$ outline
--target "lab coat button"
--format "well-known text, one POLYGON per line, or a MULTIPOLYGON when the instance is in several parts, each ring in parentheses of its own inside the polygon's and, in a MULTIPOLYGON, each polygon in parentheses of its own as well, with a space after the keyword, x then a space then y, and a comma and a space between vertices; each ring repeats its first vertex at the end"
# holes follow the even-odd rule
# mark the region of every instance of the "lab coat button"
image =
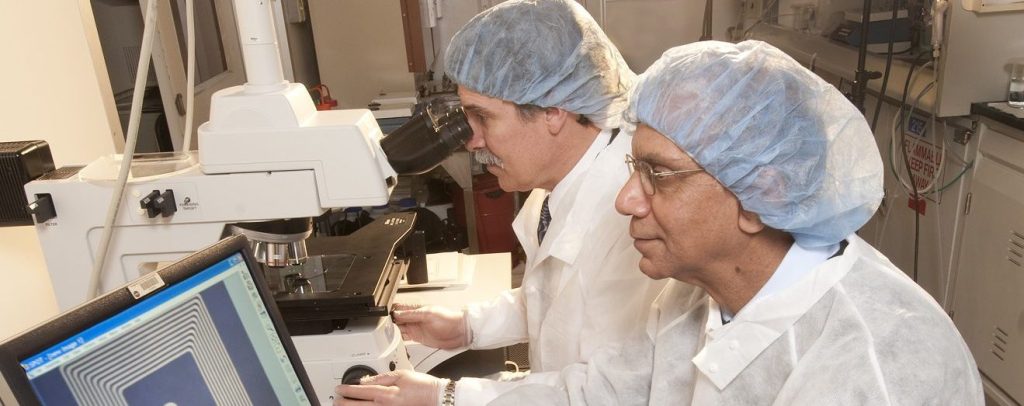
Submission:
POLYGON ((709 372, 713 374, 716 374, 718 371, 718 365, 715 363, 713 363, 709 365, 709 372))
POLYGON ((736 341, 734 340, 730 342, 729 346, 730 350, 731 350, 735 351, 739 349, 739 343, 736 341))

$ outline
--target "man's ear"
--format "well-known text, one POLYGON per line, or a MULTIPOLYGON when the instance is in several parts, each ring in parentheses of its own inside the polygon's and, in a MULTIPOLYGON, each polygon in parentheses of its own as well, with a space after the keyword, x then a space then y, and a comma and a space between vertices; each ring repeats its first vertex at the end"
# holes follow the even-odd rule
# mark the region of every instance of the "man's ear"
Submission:
POLYGON ((560 108, 552 107, 544 109, 544 115, 545 123, 549 132, 552 134, 559 134, 571 118, 571 114, 567 111, 560 108))
POLYGON ((751 235, 759 233, 767 227, 760 219, 759 215, 753 212, 747 211, 740 207, 738 218, 738 225, 741 231, 751 235))

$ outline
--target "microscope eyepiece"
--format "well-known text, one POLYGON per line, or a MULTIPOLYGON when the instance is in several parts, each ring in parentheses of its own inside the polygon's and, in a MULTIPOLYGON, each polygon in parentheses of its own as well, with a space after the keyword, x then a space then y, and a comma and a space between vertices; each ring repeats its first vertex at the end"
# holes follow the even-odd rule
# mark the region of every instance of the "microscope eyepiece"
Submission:
POLYGON ((403 125, 382 139, 381 146, 395 172, 401 175, 412 175, 424 173, 434 168, 468 141, 472 133, 467 117, 457 99, 443 99, 439 98, 432 101, 419 110, 403 125))

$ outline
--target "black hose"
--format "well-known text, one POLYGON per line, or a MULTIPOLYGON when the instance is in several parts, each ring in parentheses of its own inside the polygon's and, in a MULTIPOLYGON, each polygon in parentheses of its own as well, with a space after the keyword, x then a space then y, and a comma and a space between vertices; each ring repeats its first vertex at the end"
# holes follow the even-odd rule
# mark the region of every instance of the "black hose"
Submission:
POLYGON ((857 69, 854 76, 854 85, 851 95, 851 101, 860 112, 865 112, 864 102, 867 81, 870 75, 866 70, 866 58, 871 9, 871 0, 864 0, 863 4, 860 43, 858 49, 858 62, 857 69))
POLYGON ((882 103, 886 93, 892 63, 898 13, 900 1, 894 0, 892 10, 892 18, 889 35, 886 63, 882 83, 879 94, 877 98, 873 115, 870 126, 872 133, 875 131, 882 103))
MULTIPOLYGON (((901 138, 900 143, 903 154, 903 161, 910 180, 915 207, 915 232, 913 262, 912 278, 916 283, 918 279, 919 241, 920 221, 920 209, 915 205, 918 205, 920 197, 917 192, 917 187, 914 182, 911 170, 906 143, 902 139, 904 131, 904 120, 907 115, 905 107, 911 81, 915 69, 920 58, 920 56, 912 63, 904 85, 898 117, 894 118, 898 120, 899 133, 901 138)), ((897 136, 893 133, 893 137, 897 136)))
POLYGON ((702 34, 699 39, 699 41, 705 41, 713 39, 712 29, 713 25, 713 0, 707 0, 706 3, 704 13, 702 30, 702 34))

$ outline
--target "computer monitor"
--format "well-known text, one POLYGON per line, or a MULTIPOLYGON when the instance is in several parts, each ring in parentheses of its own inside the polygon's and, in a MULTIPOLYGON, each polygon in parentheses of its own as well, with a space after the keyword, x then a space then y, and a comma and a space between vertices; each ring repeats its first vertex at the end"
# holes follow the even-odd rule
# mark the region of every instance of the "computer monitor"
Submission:
POLYGON ((59 316, 0 344, 0 371, 4 380, 0 386, 0 403, 28 405, 309 405, 318 402, 265 282, 243 236, 232 237, 59 316))

